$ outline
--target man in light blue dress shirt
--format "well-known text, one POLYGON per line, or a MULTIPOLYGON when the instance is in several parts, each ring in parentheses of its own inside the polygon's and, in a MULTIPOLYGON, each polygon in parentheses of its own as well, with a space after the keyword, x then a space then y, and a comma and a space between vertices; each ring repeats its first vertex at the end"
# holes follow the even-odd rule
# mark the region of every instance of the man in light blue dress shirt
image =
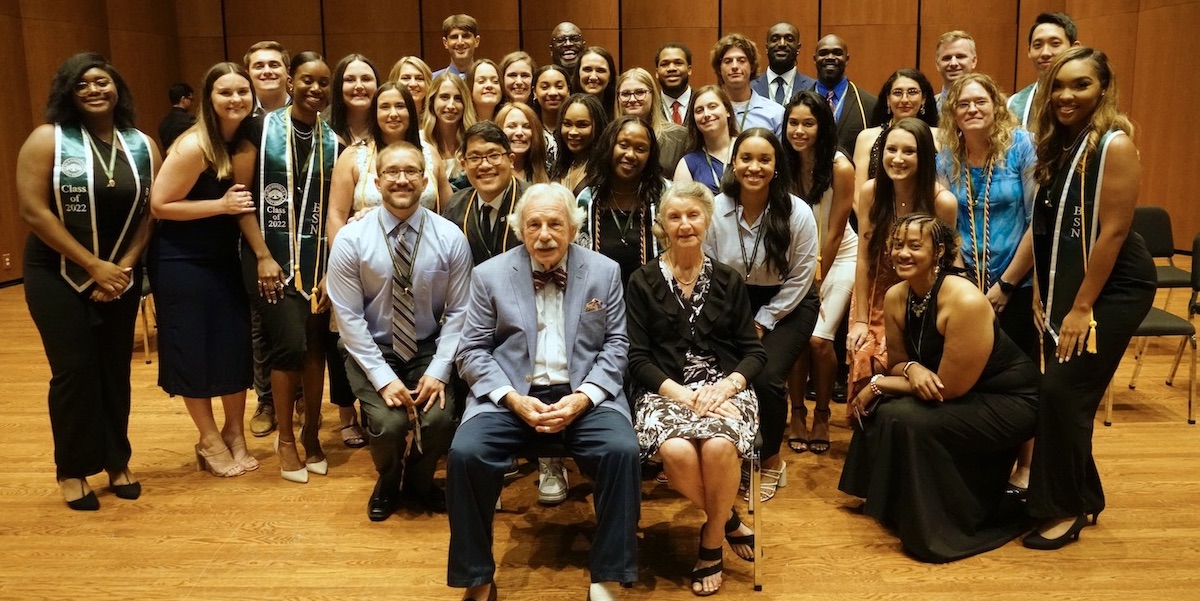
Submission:
POLYGON ((758 51, 755 43, 742 34, 734 33, 723 37, 712 48, 710 58, 718 83, 731 99, 733 105, 739 133, 753 127, 762 127, 771 130, 778 138, 782 137, 784 120, 783 107, 766 98, 753 93, 751 85, 758 68, 758 51))
POLYGON ((420 192, 426 188, 423 153, 405 141, 381 150, 376 157, 376 180, 382 196, 382 207, 345 226, 338 234, 329 259, 327 286, 341 335, 348 378, 366 413, 370 449, 379 477, 368 504, 368 517, 373 521, 384 521, 397 507, 401 487, 429 510, 444 511, 445 495, 432 481, 438 460, 449 449, 457 400, 449 382, 469 295, 472 261, 469 245, 460 230, 452 223, 419 205, 420 192), (411 299, 413 325, 407 332, 416 351, 405 361, 394 346, 394 304, 399 294, 411 299), (398 238, 403 238, 407 256, 399 255, 398 238), (411 430, 413 440, 405 444, 411 430))

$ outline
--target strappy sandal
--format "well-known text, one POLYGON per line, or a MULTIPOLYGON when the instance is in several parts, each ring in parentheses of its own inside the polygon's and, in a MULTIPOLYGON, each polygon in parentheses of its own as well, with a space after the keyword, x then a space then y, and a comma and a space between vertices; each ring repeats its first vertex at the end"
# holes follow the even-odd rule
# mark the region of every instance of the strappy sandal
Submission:
POLYGON ((742 525, 742 521, 734 508, 724 528, 726 540, 736 555, 743 560, 753 562, 755 559, 755 534, 743 535, 733 535, 742 525), (737 552, 736 545, 748 546, 752 551, 749 557, 744 556, 737 552))
POLYGON ((343 444, 349 448, 361 448, 366 446, 367 442, 358 423, 352 423, 340 428, 343 444), (352 430, 348 435, 347 430, 352 430))
POLYGON ((704 591, 702 587, 704 578, 723 572, 723 552, 722 548, 706 548, 700 545, 698 553, 698 561, 716 561, 716 563, 708 566, 694 568, 691 574, 692 593, 697 596, 709 596, 719 592, 719 587, 711 591, 704 591), (697 589, 698 584, 701 588, 697 589))
POLYGON ((795 453, 802 453, 809 449, 810 443, 806 436, 807 408, 801 403, 793 406, 791 423, 789 427, 790 433, 794 436, 787 438, 787 446, 795 453))
POLYGON ((814 409, 813 431, 814 433, 808 444, 808 450, 815 454, 822 454, 826 452, 830 449, 830 442, 828 433, 831 409, 814 409), (823 438, 818 438, 815 433, 818 427, 818 422, 824 426, 825 433, 823 438))

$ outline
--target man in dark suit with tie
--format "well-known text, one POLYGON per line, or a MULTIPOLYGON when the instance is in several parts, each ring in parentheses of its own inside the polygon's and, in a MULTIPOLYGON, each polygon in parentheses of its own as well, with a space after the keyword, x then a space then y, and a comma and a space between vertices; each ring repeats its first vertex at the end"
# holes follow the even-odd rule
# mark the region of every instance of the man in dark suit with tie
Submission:
POLYGON ((465 599, 493 599, 495 563, 491 551, 494 510, 505 472, 516 453, 534 442, 551 441, 563 444, 595 482, 597 526, 591 549, 589 599, 616 599, 614 583, 637 580, 636 532, 640 505, 639 449, 622 383, 629 348, 620 269, 613 260, 572 243, 584 217, 571 192, 560 184, 535 184, 517 201, 515 229, 523 244, 478 266, 473 273, 470 298, 456 363, 470 390, 467 407, 449 453, 447 464, 447 497, 451 532, 447 578, 449 586, 467 588, 465 599))
POLYGON ((449 200, 442 211, 442 216, 459 226, 467 238, 475 266, 520 244, 516 234, 508 225, 515 202, 524 192, 528 184, 514 177, 510 141, 500 127, 491 121, 483 121, 471 126, 464 134, 464 164, 469 186, 455 193, 449 200))
POLYGON ((849 155, 853 154, 858 134, 867 127, 868 117, 874 109, 877 100, 875 96, 860 89, 846 77, 845 70, 850 57, 847 43, 838 36, 830 34, 818 41, 813 58, 816 67, 817 81, 813 89, 825 99, 834 110, 839 147, 849 155))
POLYGON ((767 31, 766 50, 768 61, 768 69, 752 82, 752 89, 754 93, 772 100, 781 106, 786 105, 792 96, 801 91, 812 89, 816 80, 798 71, 797 60, 801 46, 799 30, 791 23, 782 22, 774 25, 767 31))

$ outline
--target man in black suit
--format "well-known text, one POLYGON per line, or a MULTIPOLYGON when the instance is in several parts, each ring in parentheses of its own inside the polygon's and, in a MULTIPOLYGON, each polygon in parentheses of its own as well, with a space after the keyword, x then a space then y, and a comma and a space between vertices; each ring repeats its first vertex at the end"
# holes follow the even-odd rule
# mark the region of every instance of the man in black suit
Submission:
POLYGON ((528 184, 514 177, 510 142, 501 128, 491 121, 484 121, 471 126, 464 134, 464 164, 469 186, 457 192, 450 198, 442 212, 442 216, 459 226, 464 233, 470 246, 474 264, 477 265, 520 244, 508 223, 515 200, 521 196, 528 184))
POLYGON ((780 22, 771 27, 767 32, 766 51, 768 59, 768 69, 752 82, 752 91, 783 106, 795 93, 813 88, 816 82, 813 78, 798 71, 797 60, 801 46, 799 29, 790 23, 780 22))
POLYGON ((190 112, 194 93, 193 87, 186 83, 180 82, 172 85, 168 91, 169 99, 172 104, 172 108, 164 118, 159 127, 159 137, 164 155, 174 141, 197 120, 190 112))
POLYGON ((813 58, 817 74, 815 91, 827 100, 835 114, 839 146, 849 154, 853 153, 858 134, 867 127, 868 116, 873 112, 877 98, 868 92, 861 90, 844 75, 850 56, 846 42, 836 35, 830 34, 818 41, 813 58))

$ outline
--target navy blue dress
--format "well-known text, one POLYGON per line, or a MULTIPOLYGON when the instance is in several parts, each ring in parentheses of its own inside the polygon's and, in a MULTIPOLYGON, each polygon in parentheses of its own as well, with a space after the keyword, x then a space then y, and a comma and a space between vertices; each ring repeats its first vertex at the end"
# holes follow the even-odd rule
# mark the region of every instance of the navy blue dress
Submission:
MULTIPOLYGON (((240 231, 234 215, 218 215, 190 221, 159 221, 151 247, 150 276, 157 311, 159 351, 159 385, 170 394, 183 397, 204 398, 231 394, 248 389, 252 383, 252 365, 248 300, 243 282, 239 252, 240 231)), ((219 180, 211 168, 201 174, 186 198, 193 201, 220 198, 232 185, 232 179, 219 180)))

